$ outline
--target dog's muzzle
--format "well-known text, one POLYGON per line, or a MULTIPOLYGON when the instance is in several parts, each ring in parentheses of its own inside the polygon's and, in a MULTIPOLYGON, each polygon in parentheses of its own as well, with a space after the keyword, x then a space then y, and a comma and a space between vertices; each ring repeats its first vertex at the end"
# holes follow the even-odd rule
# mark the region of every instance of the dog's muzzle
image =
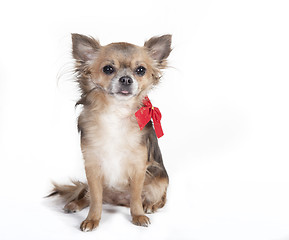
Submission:
POLYGON ((119 78, 119 93, 124 95, 128 95, 132 93, 131 90, 131 86, 133 83, 133 79, 129 76, 123 76, 119 78))

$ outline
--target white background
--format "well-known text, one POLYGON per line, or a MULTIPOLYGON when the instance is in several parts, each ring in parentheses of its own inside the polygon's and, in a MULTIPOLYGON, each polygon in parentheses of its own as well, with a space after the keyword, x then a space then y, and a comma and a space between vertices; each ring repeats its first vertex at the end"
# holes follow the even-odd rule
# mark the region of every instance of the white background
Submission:
POLYGON ((289 80, 289 1, 245 1, 124 1, 93 1, 2 1, 0 8, 0 182, 0 200, 1 206, 0 239, 184 239, 207 240, 289 240, 289 234, 289 80), (78 93, 71 77, 72 64, 70 32, 92 35, 104 44, 116 41, 127 41, 140 45, 151 36, 169 33, 173 34, 173 51, 169 59, 172 67, 166 70, 161 85, 151 93, 150 97, 154 105, 159 107, 163 115, 162 122, 165 136, 159 140, 165 163, 170 176, 170 185, 166 207, 150 217, 152 224, 149 228, 141 228, 130 224, 129 210, 125 208, 106 206, 103 212, 102 222, 97 230, 90 233, 82 233, 79 229, 80 222, 86 217, 87 210, 71 215, 62 213, 62 205, 51 199, 42 199, 50 190, 50 180, 67 183, 70 178, 85 179, 76 124, 78 110, 73 109, 78 93))

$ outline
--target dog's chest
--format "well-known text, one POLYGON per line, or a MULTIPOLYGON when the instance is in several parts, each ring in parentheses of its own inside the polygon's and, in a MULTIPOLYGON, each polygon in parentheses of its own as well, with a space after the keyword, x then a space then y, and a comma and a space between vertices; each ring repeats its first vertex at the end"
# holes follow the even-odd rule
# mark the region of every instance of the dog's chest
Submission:
POLYGON ((124 110, 119 109, 115 110, 113 109, 105 113, 100 116, 98 124, 98 142, 96 151, 98 152, 98 159, 106 185, 117 188, 123 186, 127 186, 131 169, 135 166, 137 157, 135 155, 140 144, 141 136, 140 131, 135 123, 133 116, 124 110))

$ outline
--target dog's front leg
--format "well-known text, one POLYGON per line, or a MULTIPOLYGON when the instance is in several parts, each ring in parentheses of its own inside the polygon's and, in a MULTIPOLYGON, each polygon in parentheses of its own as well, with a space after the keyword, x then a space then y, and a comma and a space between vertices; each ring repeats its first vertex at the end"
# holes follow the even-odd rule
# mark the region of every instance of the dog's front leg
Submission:
POLYGON ((143 226, 147 227, 150 222, 149 218, 148 217, 144 215, 144 212, 142 202, 142 193, 145 177, 145 170, 141 171, 140 169, 140 171, 136 171, 132 177, 131 176, 130 189, 131 194, 130 205, 130 209, 132 217, 132 223, 139 226, 143 226))
POLYGON ((97 227, 101 218, 102 208, 102 197, 103 193, 102 178, 100 174, 100 172, 97 166, 86 166, 85 168, 88 184, 90 195, 90 207, 89 212, 87 217, 82 223, 80 227, 81 231, 91 231, 97 227))

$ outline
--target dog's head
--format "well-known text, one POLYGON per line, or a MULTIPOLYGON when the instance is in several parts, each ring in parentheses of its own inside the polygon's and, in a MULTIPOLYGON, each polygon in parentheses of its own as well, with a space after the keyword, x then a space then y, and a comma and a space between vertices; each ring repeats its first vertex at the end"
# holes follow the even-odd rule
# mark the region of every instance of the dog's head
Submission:
POLYGON ((141 95, 142 93, 146 94, 154 85, 158 84, 161 74, 160 70, 166 67, 166 60, 171 51, 171 35, 165 35, 158 37, 154 37, 145 42, 144 46, 140 47, 135 45, 123 42, 109 44, 105 46, 101 46, 99 42, 93 38, 77 34, 72 34, 73 51, 72 52, 76 62, 76 71, 78 75, 78 80, 83 93, 86 94, 96 89, 98 89, 121 100, 127 100, 133 97, 141 95))

